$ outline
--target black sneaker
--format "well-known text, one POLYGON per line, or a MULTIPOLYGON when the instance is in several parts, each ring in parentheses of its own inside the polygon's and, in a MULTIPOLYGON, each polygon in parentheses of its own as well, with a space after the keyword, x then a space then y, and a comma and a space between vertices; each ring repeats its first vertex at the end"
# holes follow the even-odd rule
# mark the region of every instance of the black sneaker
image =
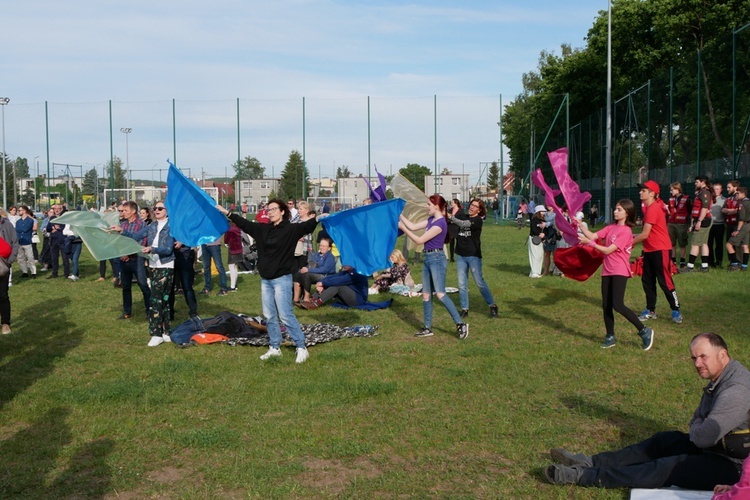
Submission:
POLYGON ((433 331, 429 328, 424 326, 421 330, 416 333, 415 334, 416 337, 429 337, 434 335, 433 331))
POLYGON ((492 318, 496 318, 499 317, 499 312, 498 307, 497 305, 494 305, 490 306, 490 312, 489 316, 492 318))
POLYGON ((469 325, 466 323, 460 323, 456 325, 456 327, 459 339, 463 339, 462 340, 467 338, 469 334, 469 325))
POLYGON ((459 313, 460 317, 463 318, 467 318, 469 314, 469 311, 466 309, 462 309, 459 313))

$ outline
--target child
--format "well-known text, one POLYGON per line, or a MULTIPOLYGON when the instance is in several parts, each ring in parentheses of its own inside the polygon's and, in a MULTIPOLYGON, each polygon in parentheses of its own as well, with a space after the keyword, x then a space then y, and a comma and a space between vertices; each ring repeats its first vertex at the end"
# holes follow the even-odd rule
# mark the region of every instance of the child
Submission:
POLYGON ((391 268, 381 274, 373 276, 376 278, 374 283, 370 290, 370 294, 382 293, 389 291, 391 286, 395 284, 408 285, 411 289, 414 285, 413 279, 411 278, 409 266, 401 251, 395 248, 391 254, 389 259, 392 264, 391 268))
POLYGON ((715 486, 712 500, 740 500, 750 498, 750 456, 742 462, 742 470, 740 478, 738 482, 732 486, 721 484, 715 486))
POLYGON ((224 241, 228 248, 228 263, 230 278, 230 286, 229 291, 233 292, 237 290, 238 268, 237 264, 243 261, 243 252, 241 232, 240 228, 236 226, 237 225, 230 221, 230 227, 224 236, 224 241))
POLYGON ((635 207, 632 201, 628 199, 623 199, 618 202, 614 211, 614 223, 594 233, 579 225, 578 229, 584 234, 579 236, 579 241, 592 247, 604 254, 602 278, 602 304, 606 336, 601 348, 610 348, 615 346, 614 319, 613 309, 622 315, 637 328, 644 350, 648 350, 653 346, 654 333, 652 329, 645 327, 634 312, 623 304, 627 282, 631 275, 631 269, 629 260, 633 243, 633 235, 631 229, 635 224, 635 207), (604 245, 596 243, 600 239, 604 239, 604 245))

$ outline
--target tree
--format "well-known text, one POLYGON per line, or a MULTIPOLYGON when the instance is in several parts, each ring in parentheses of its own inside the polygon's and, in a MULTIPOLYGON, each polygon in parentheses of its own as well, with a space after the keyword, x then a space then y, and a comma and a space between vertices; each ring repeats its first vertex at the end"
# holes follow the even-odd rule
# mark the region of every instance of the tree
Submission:
POLYGON ((299 199, 308 194, 310 190, 309 174, 305 166, 301 155, 297 150, 293 150, 290 154, 280 178, 278 196, 285 200, 289 198, 299 199))
POLYGON ((107 178, 105 184, 108 190, 111 186, 112 180, 112 172, 114 169, 114 189, 124 189, 128 187, 128 180, 125 176, 125 171, 122 167, 122 160, 116 156, 112 161, 107 162, 107 178))
POLYGON ((231 166, 235 172, 234 180, 260 179, 265 177, 265 168, 261 166, 260 161, 254 157, 248 156, 238 162, 236 162, 231 166))
POLYGON ((425 166, 413 163, 409 163, 403 168, 399 170, 399 173, 422 191, 425 191, 425 176, 430 175, 432 172, 425 166))
POLYGON ((488 170, 487 179, 487 189, 491 191, 497 189, 499 184, 499 174, 500 174, 497 162, 492 162, 492 163, 488 170))
POLYGON ((343 178, 347 178, 351 177, 351 171, 350 171, 348 166, 344 165, 343 165, 337 168, 336 179, 343 178))
POLYGON ((440 175, 452 175, 452 173, 450 169, 446 167, 447 168, 443 168, 440 175))
POLYGON ((85 173, 83 181, 83 185, 82 190, 83 194, 90 195, 95 195, 97 190, 98 182, 98 173, 95 167, 85 173))

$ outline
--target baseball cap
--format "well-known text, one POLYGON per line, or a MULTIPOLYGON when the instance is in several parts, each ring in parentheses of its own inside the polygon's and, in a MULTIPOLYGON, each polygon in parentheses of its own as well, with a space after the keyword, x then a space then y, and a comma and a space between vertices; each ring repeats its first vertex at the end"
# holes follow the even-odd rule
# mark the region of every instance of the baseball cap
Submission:
POLYGON ((652 180, 649 180, 642 184, 638 184, 638 188, 641 189, 648 189, 652 191, 657 195, 661 194, 660 193, 660 188, 659 184, 652 180))

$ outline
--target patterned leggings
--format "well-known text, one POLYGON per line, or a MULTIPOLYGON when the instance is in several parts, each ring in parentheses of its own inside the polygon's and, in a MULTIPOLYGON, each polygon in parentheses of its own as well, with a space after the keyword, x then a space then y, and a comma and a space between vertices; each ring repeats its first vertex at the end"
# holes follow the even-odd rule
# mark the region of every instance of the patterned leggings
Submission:
POLYGON ((168 268, 150 268, 151 280, 151 298, 149 316, 149 332, 151 336, 158 336, 169 335, 171 331, 169 297, 173 282, 174 274, 174 269, 168 268))

